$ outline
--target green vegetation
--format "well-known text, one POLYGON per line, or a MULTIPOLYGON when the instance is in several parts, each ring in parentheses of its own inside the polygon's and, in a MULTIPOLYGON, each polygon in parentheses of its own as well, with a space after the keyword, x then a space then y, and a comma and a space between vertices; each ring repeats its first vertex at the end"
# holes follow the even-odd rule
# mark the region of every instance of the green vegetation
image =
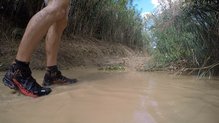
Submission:
MULTIPOLYGON (((139 13, 135 9, 132 5, 132 0, 89 0, 91 1, 85 0, 71 0, 71 7, 69 15, 69 25, 65 33, 69 38, 72 35, 77 35, 85 37, 93 37, 102 40, 122 43, 129 46, 133 48, 142 48, 143 44, 143 37, 142 33, 143 29, 143 25, 142 20, 139 13)), ((43 7, 43 0, 1 0, 0 4, 1 24, 2 26, 7 19, 7 23, 11 23, 12 28, 18 27, 21 28, 25 28, 30 18, 38 11, 43 7)), ((8 30, 9 33, 13 31, 13 29, 8 30)))
POLYGON ((69 27, 67 31, 68 33, 72 33, 76 35, 79 35, 95 37, 99 39, 104 40, 123 43, 131 47, 142 47, 143 41, 142 31, 143 27, 142 20, 139 13, 135 11, 134 7, 132 5, 131 0, 94 0, 90 1, 84 0, 72 0, 72 8, 70 12, 70 23, 69 27))
POLYGON ((170 66, 174 69, 179 70, 182 72, 198 73, 200 76, 217 74, 219 71, 219 8, 219 0, 187 0, 184 2, 181 0, 175 2, 161 3, 161 5, 154 14, 147 17, 147 23, 151 24, 148 28, 150 36, 150 39, 147 44, 151 44, 149 52, 154 56, 155 64, 152 66, 156 68, 170 66), (153 22, 152 24, 148 22, 153 22))
POLYGON ((113 64, 111 65, 103 66, 99 68, 98 69, 98 70, 107 71, 125 71, 125 69, 124 65, 120 64, 113 64))

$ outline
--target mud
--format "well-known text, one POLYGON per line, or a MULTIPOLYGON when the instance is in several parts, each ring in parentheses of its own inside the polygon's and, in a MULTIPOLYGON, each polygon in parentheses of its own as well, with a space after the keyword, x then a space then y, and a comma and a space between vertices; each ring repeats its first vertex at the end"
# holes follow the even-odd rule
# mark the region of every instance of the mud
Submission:
MULTIPOLYGON (((1 83, 0 86, 0 121, 3 123, 37 123, 41 122, 50 123, 128 123, 219 123, 219 83, 218 79, 209 80, 205 79, 199 80, 194 76, 182 76, 178 77, 165 73, 150 73, 131 71, 127 70, 123 71, 100 71, 95 68, 79 69, 75 69, 62 71, 67 77, 76 77, 80 80, 76 84, 65 86, 59 86, 53 87, 53 92, 48 96, 37 98, 32 98, 17 94, 7 88, 1 83)), ((42 71, 33 71, 34 75, 39 83, 41 84, 44 72, 42 71)), ((0 79, 2 79, 3 73, 0 73, 0 79)))

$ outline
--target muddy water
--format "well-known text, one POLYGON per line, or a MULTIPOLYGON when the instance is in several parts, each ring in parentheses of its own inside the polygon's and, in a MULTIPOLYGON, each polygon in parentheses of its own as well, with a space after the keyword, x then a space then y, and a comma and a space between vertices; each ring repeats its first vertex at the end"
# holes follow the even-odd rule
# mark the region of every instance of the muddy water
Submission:
MULTIPOLYGON (((177 77, 169 74, 161 73, 149 73, 133 72, 129 71, 125 72, 104 72, 93 69, 77 69, 75 70, 71 70, 63 71, 66 76, 76 76, 80 81, 79 83, 68 86, 61 86, 53 87, 53 92, 49 95, 44 97, 36 98, 35 99, 16 94, 12 94, 12 92, 1 84, 0 87, 0 123, 37 123, 41 122, 46 123, 219 123, 219 82, 217 79, 213 80, 197 80, 196 77, 186 76, 177 77)), ((34 74, 38 82, 42 82, 43 72, 35 71, 34 74)), ((2 79, 3 73, 0 73, 0 79, 2 79)))

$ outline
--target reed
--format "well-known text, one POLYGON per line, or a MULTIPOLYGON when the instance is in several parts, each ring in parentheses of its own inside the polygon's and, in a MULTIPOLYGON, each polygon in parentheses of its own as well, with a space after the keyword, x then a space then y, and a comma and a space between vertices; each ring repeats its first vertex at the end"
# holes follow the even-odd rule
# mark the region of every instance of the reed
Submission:
MULTIPOLYGON (((143 26, 142 19, 139 12, 135 10, 134 6, 132 4, 132 0, 71 0, 71 7, 69 15, 69 22, 68 27, 64 33, 68 38, 72 35, 77 35, 85 37, 92 37, 106 41, 119 42, 127 45, 133 48, 142 48, 144 41, 144 37, 142 34, 143 30, 143 26)), ((21 28, 25 28, 30 18, 38 11, 43 7, 43 0, 0 0, 0 15, 5 19, 13 23, 12 27, 17 28, 17 27, 21 28)))
POLYGON ((219 4, 218 0, 194 0, 180 1, 180 0, 176 2, 169 2, 169 4, 161 4, 161 8, 158 9, 163 11, 161 12, 159 11, 154 13, 150 18, 154 22, 153 26, 149 29, 152 33, 151 42, 156 44, 156 48, 153 49, 153 55, 158 67, 174 66, 179 70, 183 72, 195 73, 201 76, 210 75, 214 75, 218 74, 219 70, 219 15, 219 4), (183 65, 179 65, 177 61, 181 61, 183 65))

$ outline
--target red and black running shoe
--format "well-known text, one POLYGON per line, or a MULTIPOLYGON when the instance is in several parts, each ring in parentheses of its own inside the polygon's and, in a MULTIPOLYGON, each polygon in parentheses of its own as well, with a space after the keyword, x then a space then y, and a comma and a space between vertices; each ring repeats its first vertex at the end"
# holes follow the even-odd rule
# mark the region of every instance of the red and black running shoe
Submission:
POLYGON ((3 79, 3 83, 7 86, 12 89, 18 90, 23 94, 27 96, 36 97, 40 96, 47 95, 52 91, 50 88, 41 87, 32 76, 31 73, 31 71, 29 67, 25 68, 18 67, 16 64, 12 64, 9 69, 6 73, 3 79))
POLYGON ((17 90, 18 90, 18 87, 14 84, 12 78, 13 80, 15 69, 14 71, 15 65, 16 64, 12 64, 9 68, 4 77, 3 80, 4 85, 7 86, 12 89, 17 90))
POLYGON ((55 71, 47 71, 45 74, 43 82, 43 86, 50 86, 55 84, 59 85, 72 84, 77 82, 79 80, 75 79, 71 79, 64 76, 62 74, 59 70, 55 71))

